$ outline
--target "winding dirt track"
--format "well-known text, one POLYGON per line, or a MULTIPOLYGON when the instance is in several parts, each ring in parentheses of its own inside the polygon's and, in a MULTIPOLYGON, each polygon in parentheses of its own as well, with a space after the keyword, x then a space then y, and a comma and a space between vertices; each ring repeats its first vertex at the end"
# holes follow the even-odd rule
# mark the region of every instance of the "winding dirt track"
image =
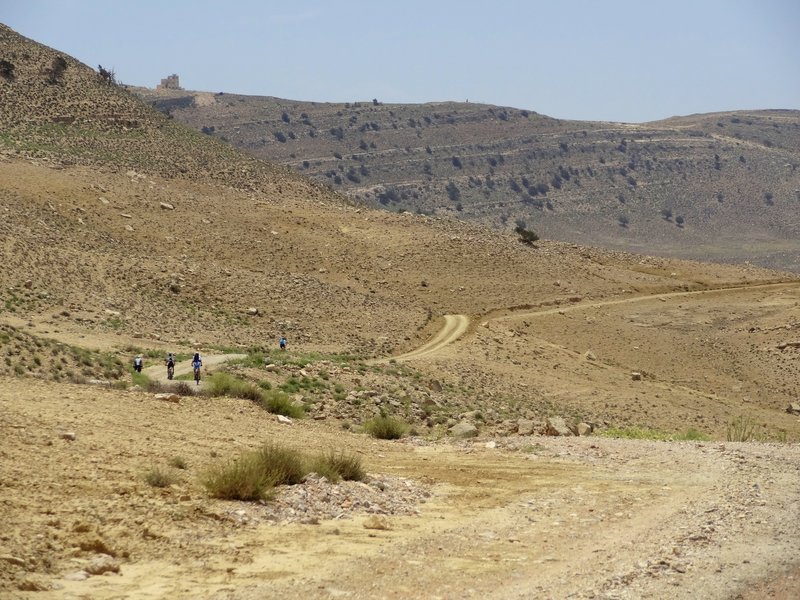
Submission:
MULTIPOLYGON (((485 325, 492 321, 500 321, 509 319, 528 318, 596 308, 613 305, 628 304, 663 299, 698 296, 719 293, 727 293, 745 290, 791 287, 797 287, 800 283, 796 282, 781 282, 777 283, 735 286, 691 291, 672 292, 585 303, 559 306, 538 310, 525 310, 509 309, 494 311, 480 322, 485 325)), ((404 362, 424 358, 429 358, 441 352, 444 348, 458 340, 469 329, 471 322, 469 316, 461 314, 444 315, 445 323, 435 336, 419 348, 391 358, 395 361, 404 362)), ((377 362, 386 362, 386 360, 374 361, 377 362)))
POLYGON ((430 340, 422 346, 404 354, 392 358, 396 361, 401 362, 413 360, 430 356, 437 353, 450 344, 454 342, 466 332, 470 323, 469 316, 459 314, 457 315, 444 315, 445 323, 438 333, 430 340))

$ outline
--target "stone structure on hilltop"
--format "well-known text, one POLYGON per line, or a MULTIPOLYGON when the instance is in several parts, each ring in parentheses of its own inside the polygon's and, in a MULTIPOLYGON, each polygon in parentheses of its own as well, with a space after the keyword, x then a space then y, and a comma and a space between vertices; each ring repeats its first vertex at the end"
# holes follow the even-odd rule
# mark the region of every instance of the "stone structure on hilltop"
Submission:
POLYGON ((173 74, 163 79, 161 79, 160 84, 157 85, 157 89, 162 89, 181 90, 179 82, 179 77, 177 74, 173 74))

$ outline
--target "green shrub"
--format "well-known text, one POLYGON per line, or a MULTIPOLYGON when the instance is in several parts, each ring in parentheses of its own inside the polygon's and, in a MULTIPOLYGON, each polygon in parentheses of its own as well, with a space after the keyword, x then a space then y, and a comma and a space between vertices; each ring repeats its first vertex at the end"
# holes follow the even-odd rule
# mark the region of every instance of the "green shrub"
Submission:
POLYGON ((622 428, 609 428, 598 433, 600 437, 665 441, 708 441, 708 436, 697 430, 692 428, 683 433, 669 433, 661 430, 633 426, 622 428))
POLYGON ((331 452, 320 455, 314 460, 312 470, 322 475, 323 474, 331 481, 335 482, 339 477, 345 480, 362 481, 366 476, 359 456, 342 452, 331 452), (325 470, 335 472, 336 480, 322 472, 325 470))
POLYGON ((257 385, 237 378, 227 373, 221 372, 213 375, 207 379, 206 388, 206 393, 212 396, 225 396, 236 397, 251 400, 258 403, 262 403, 263 397, 262 392, 257 385))
POLYGON ((297 450, 275 444, 267 444, 257 451, 257 456, 262 469, 276 484, 294 485, 301 482, 304 477, 310 472, 305 457, 297 450))
POLYGON ((320 456, 313 460, 310 466, 310 471, 315 473, 320 476, 325 478, 330 482, 334 484, 340 482, 341 476, 331 463, 327 462, 324 457, 320 456))
POLYGON ((396 418, 387 416, 378 416, 369 420, 364 423, 364 431, 373 437, 380 439, 389 439, 387 440, 399 439, 405 434, 408 428, 406 424, 396 418))
POLYGON ((657 440, 665 441, 671 439, 670 434, 659 430, 634 426, 621 428, 610 428, 600 432, 599 436, 604 437, 626 439, 657 440))
POLYGON ((153 487, 164 488, 169 486, 177 482, 177 477, 170 471, 157 466, 150 469, 149 471, 145 473, 144 478, 147 484, 153 487))
POLYGON ((270 492, 276 483, 270 474, 264 471, 262 460, 258 452, 249 452, 241 456, 235 461, 210 467, 202 477, 201 482, 208 491, 212 497, 221 499, 251 501, 267 499, 270 492))
POLYGON ((294 404, 288 395, 278 390, 269 390, 262 393, 261 405, 270 413, 283 415, 292 418, 302 418, 305 412, 302 406, 298 406, 294 404))
POLYGON ((169 465, 174 468, 184 470, 188 468, 188 464, 184 457, 176 456, 169 460, 169 465))
POLYGON ((709 437, 705 434, 693 428, 691 428, 682 434, 681 434, 674 439, 684 441, 708 441, 709 437))
POLYGON ((228 396, 234 385, 235 378, 227 373, 220 372, 212 375, 206 378, 204 389, 205 393, 213 397, 220 396, 228 396))

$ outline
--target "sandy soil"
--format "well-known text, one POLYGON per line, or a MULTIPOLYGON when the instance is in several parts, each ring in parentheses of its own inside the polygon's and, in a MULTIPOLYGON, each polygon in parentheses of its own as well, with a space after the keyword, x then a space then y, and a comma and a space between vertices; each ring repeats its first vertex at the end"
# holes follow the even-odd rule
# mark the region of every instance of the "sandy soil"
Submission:
POLYGON ((789 571, 800 547, 798 504, 800 447, 788 444, 674 443, 582 438, 502 438, 439 445, 415 439, 393 444, 335 430, 323 423, 300 422, 284 427, 246 400, 186 398, 179 404, 158 401, 148 394, 69 385, 3 381, 0 390, 4 437, 0 494, 4 517, 0 566, 5 597, 70 598, 419 598, 732 598, 765 579, 789 571), (262 506, 208 499, 196 479, 206 465, 266 441, 278 441, 304 448, 342 448, 362 454, 369 472, 409 478, 430 488, 431 498, 419 497, 416 516, 388 515, 382 526, 372 529, 367 513, 303 524, 268 521, 262 506), (181 454, 190 464, 176 485, 163 489, 149 487, 142 479, 143 472, 181 454), (70 581, 101 554, 112 554, 121 571, 70 581))

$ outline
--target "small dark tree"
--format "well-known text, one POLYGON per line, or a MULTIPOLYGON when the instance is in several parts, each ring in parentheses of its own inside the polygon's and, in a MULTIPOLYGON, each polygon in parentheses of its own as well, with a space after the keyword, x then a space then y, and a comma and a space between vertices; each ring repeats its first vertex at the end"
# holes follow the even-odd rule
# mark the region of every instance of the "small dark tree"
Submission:
POLYGON ((290 123, 290 117, 288 113, 284 111, 281 116, 282 121, 288 124, 290 123))
POLYGON ((765 203, 771 207, 774 203, 774 197, 772 193, 767 191, 764 195, 765 203))
POLYGON ((14 72, 15 68, 14 64, 4 59, 0 59, 0 77, 9 81, 14 81, 15 77, 15 73, 14 72))
POLYGON ((379 101, 375 98, 373 98, 372 101, 373 105, 375 106, 379 105, 379 101))
POLYGON ((275 131, 274 136, 277 141, 281 143, 286 143, 287 139, 286 135, 282 132, 276 132, 275 131))
POLYGON ((47 75, 47 83, 54 85, 62 83, 64 73, 68 66, 66 61, 62 56, 58 56, 52 59, 50 68, 46 71, 47 75))
MULTIPOLYGON (((518 235, 521 242, 528 245, 533 245, 535 241, 539 240, 539 237, 534 231, 526 229, 524 226, 517 225, 515 231, 518 235)), ((517 221, 518 223, 521 221, 517 221)))
POLYGON ((451 181, 447 183, 446 189, 449 199, 453 202, 459 202, 461 197, 459 188, 457 186, 454 182, 451 181))
POLYGON ((455 168, 459 169, 463 168, 462 162, 461 161, 459 157, 453 155, 452 159, 452 163, 455 168))
POLYGON ((105 69, 102 65, 98 65, 98 71, 101 79, 105 84, 110 85, 117 85, 114 69, 109 70, 105 69))
POLYGON ((629 218, 625 215, 620 215, 618 218, 618 222, 621 227, 626 228, 628 228, 627 227, 629 223, 629 218))
POLYGON ((675 222, 678 227, 683 227, 683 225, 685 221, 683 216, 679 215, 675 217, 675 222))
POLYGON ((672 219, 673 214, 671 209, 667 208, 663 209, 662 209, 661 213, 664 219, 668 221, 672 219))

